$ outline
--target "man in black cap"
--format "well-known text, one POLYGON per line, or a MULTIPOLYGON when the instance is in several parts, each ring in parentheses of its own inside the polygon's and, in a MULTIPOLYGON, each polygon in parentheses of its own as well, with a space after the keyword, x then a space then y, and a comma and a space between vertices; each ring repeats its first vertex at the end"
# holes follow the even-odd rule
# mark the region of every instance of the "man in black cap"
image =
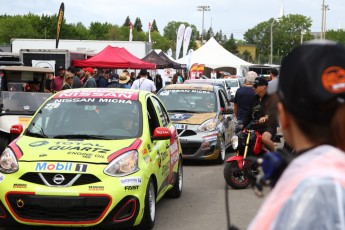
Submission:
POLYGON ((248 229, 345 229, 345 150, 345 46, 335 42, 324 40, 315 40, 313 41, 305 42, 292 50, 282 61, 276 94, 278 101, 276 105, 280 125, 283 131, 285 141, 294 148, 296 157, 288 165, 280 177, 277 183, 264 202, 258 213, 248 229))
POLYGON ((269 100, 269 96, 267 93, 268 81, 263 77, 256 77, 253 83, 253 87, 255 94, 252 105, 251 111, 252 119, 259 122, 258 129, 257 131, 262 134, 262 143, 271 151, 275 150, 274 142, 270 139, 275 136, 276 132, 277 126, 273 124, 276 119, 271 115, 270 117, 269 104, 268 106, 269 100))
POLYGON ((58 73, 59 75, 54 78, 51 84, 51 88, 53 93, 57 92, 62 90, 62 88, 64 81, 65 71, 66 71, 64 66, 59 66, 58 69, 58 73))

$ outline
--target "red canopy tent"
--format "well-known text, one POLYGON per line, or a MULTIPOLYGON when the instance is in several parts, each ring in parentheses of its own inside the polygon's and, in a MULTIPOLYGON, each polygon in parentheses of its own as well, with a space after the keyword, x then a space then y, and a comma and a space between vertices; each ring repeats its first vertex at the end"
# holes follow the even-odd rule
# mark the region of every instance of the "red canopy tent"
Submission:
POLYGON ((110 68, 120 68, 141 69, 156 69, 156 64, 154 63, 146 62, 140 59, 133 55, 124 48, 114 47, 109 45, 94 56, 88 59, 84 60, 73 60, 73 65, 76 67, 87 67, 110 68))

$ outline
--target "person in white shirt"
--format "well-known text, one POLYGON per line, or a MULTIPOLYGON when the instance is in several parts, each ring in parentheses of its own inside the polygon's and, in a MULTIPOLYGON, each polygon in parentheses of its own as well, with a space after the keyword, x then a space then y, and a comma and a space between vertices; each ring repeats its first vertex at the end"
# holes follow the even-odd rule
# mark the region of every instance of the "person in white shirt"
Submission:
POLYGON ((156 87, 153 81, 149 79, 147 79, 147 76, 148 74, 146 69, 141 69, 139 73, 140 78, 134 81, 131 87, 131 89, 135 89, 148 91, 154 93, 156 93, 156 87))

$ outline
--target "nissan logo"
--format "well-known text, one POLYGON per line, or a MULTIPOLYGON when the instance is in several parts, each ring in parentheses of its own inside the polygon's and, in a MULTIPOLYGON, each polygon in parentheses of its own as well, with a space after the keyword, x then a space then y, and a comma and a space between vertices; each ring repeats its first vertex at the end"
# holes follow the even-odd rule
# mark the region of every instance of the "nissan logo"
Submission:
POLYGON ((63 175, 61 174, 56 174, 53 178, 54 183, 59 185, 63 183, 65 179, 63 175))

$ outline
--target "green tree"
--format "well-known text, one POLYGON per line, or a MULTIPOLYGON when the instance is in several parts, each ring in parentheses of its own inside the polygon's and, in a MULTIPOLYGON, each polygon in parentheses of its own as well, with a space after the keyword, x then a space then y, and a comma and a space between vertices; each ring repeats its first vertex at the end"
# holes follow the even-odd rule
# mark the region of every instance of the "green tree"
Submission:
POLYGON ((234 54, 238 54, 239 53, 237 45, 235 40, 233 36, 233 33, 232 35, 231 33, 230 38, 229 40, 225 42, 224 47, 225 49, 234 54))
POLYGON ((128 27, 130 23, 130 18, 128 15, 127 18, 126 17, 124 24, 123 22, 123 26, 127 26, 128 27))
POLYGON ((159 34, 159 32, 155 18, 152 23, 151 30, 151 32, 157 31, 159 34))
POLYGON ((106 34, 108 34, 112 27, 112 25, 108 23, 93 22, 90 24, 89 35, 89 39, 96 40, 106 40, 106 34))
POLYGON ((331 40, 332 40, 345 44, 345 30, 343 29, 339 29, 337 30, 330 30, 326 31, 325 38, 331 40))
POLYGON ((138 32, 142 32, 143 31, 142 28, 143 27, 142 24, 141 20, 138 16, 135 20, 135 22, 133 26, 138 32))
POLYGON ((204 41, 205 39, 206 41, 210 39, 212 37, 214 37, 214 33, 212 27, 210 27, 206 33, 204 37, 204 41))
POLYGON ((264 60, 268 60, 270 54, 271 40, 271 29, 272 27, 273 47, 273 52, 275 63, 280 63, 281 58, 286 54, 293 48, 298 45, 301 41, 302 32, 305 32, 304 37, 303 37, 305 41, 313 38, 310 32, 311 22, 311 18, 302 15, 296 14, 291 14, 281 18, 279 21, 275 20, 272 17, 269 21, 262 22, 253 28, 246 31, 244 35, 244 39, 247 44, 255 44, 257 48, 257 52, 259 57, 264 60))
POLYGON ((165 37, 161 35, 160 35, 158 31, 153 31, 151 34, 152 44, 153 42, 152 47, 154 49, 160 49, 166 52, 170 47, 170 41, 165 37))

